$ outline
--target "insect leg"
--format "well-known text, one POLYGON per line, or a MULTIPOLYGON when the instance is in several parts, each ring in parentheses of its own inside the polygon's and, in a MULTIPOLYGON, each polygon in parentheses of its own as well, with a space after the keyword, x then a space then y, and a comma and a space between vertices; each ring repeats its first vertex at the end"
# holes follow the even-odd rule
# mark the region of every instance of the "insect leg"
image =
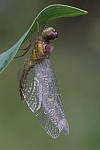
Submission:
POLYGON ((21 50, 25 51, 22 55, 14 57, 15 58, 19 58, 25 56, 25 55, 29 50, 31 48, 32 44, 29 45, 29 46, 24 49, 18 49, 21 50))

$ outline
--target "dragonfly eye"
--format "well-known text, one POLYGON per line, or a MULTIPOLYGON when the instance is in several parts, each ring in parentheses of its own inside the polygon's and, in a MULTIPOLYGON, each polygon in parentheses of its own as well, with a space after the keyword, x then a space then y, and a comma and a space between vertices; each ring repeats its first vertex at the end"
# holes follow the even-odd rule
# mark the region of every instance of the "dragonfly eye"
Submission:
POLYGON ((55 39, 59 36, 58 35, 55 29, 51 27, 47 27, 49 28, 44 29, 42 33, 42 38, 48 41, 55 39))

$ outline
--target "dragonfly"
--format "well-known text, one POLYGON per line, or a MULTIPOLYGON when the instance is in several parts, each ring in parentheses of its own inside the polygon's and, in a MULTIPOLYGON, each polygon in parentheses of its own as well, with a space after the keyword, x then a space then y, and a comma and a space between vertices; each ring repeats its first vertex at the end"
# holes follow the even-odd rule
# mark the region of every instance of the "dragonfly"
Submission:
POLYGON ((68 135, 69 131, 69 126, 64 112, 64 108, 60 91, 59 90, 58 85, 54 71, 50 61, 50 57, 53 49, 51 41, 57 38, 58 34, 56 30, 52 27, 48 27, 48 28, 45 27, 42 32, 41 34, 42 35, 37 37, 34 43, 34 48, 33 48, 31 53, 30 58, 25 60, 19 84, 19 90, 21 99, 24 103, 25 101, 32 112, 33 112, 41 126, 46 132, 50 136, 55 139, 59 137, 61 131, 67 135, 68 135))

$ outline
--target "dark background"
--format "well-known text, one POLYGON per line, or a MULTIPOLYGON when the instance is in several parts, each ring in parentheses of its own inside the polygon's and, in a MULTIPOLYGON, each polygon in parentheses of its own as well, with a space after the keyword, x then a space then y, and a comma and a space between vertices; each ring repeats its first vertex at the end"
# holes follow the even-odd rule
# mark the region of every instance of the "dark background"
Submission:
MULTIPOLYGON (((30 26, 32 22, 36 16, 42 9, 51 4, 58 3, 65 4, 80 8, 88 11, 89 14, 83 16, 71 18, 64 18, 58 19, 48 22, 47 26, 53 26, 58 31, 59 37, 54 43, 54 48, 53 53, 51 57, 51 61, 53 66, 56 73, 57 78, 60 90, 62 94, 65 111, 69 124, 70 128, 70 132, 68 136, 61 134, 59 138, 55 140, 49 137, 40 126, 37 121, 35 117, 26 105, 22 103, 20 99, 18 86, 17 73, 23 64, 24 60, 28 55, 22 58, 14 60, 4 72, 0 76, 0 150, 67 150, 100 150, 100 0, 86 0, 88 1, 80 0, 16 0, 0 0, 0 54, 8 49, 19 40, 19 39, 30 26)), ((34 38, 35 38, 37 34, 34 34, 34 38)))

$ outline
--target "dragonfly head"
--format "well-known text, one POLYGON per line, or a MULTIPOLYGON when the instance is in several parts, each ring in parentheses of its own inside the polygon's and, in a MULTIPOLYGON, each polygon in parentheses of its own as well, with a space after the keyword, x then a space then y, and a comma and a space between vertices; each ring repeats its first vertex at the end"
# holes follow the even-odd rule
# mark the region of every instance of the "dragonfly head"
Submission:
POLYGON ((58 36, 58 35, 55 29, 51 27, 47 27, 49 28, 45 28, 42 33, 42 37, 45 41, 49 41, 57 38, 58 36))

